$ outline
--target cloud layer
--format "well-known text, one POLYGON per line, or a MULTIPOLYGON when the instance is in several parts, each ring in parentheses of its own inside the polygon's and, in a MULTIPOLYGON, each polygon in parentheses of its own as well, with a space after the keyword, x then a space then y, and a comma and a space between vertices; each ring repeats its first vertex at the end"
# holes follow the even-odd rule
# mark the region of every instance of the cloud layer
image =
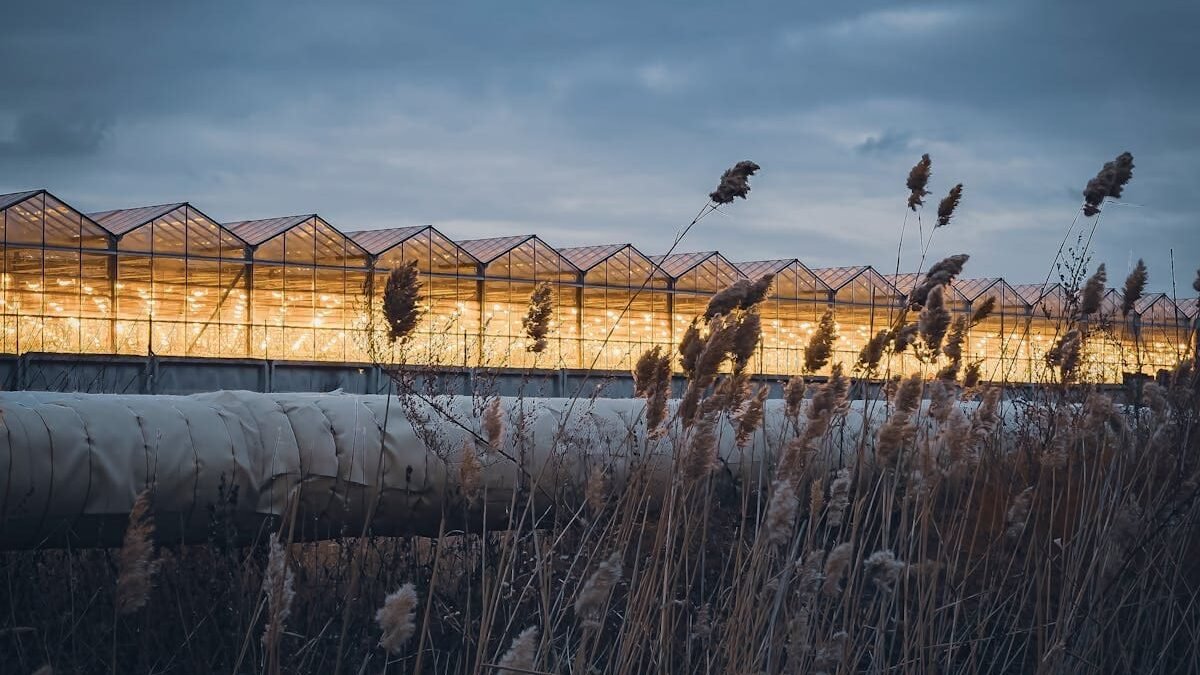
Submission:
POLYGON ((650 253, 661 251, 699 208, 724 168, 744 158, 763 165, 750 198, 704 221, 683 244, 689 250, 719 249, 738 260, 796 256, 813 265, 873 264, 891 270, 902 225, 906 227, 904 267, 916 269, 920 255, 912 217, 905 225, 904 176, 923 151, 934 156, 933 204, 957 181, 967 186, 960 214, 932 240, 930 257, 969 251, 971 275, 1002 275, 1018 281, 1041 281, 1079 209, 1082 187, 1104 162, 1129 149, 1138 167, 1121 203, 1104 207, 1091 249, 1116 277, 1141 256, 1151 267, 1152 287, 1169 291, 1172 248, 1181 290, 1200 261, 1200 212, 1193 193, 1200 181, 1200 48, 1193 34, 1200 19, 1195 3, 1046 3, 1020 0, 1002 3, 526 3, 375 3, 349 10, 329 3, 255 2, 78 4, 28 3, 5 11, 10 28, 0 46, 0 192, 46 186, 87 211, 188 199, 223 220, 317 211, 346 230, 430 222, 461 238, 535 231, 558 246, 629 241, 650 253))

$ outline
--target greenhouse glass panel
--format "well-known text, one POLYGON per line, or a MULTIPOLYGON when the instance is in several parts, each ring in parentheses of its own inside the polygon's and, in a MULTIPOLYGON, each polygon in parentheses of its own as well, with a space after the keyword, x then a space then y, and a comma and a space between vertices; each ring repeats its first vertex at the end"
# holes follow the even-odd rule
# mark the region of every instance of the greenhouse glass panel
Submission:
MULTIPOLYGON (((315 230, 313 220, 311 219, 302 224, 289 229, 283 237, 285 250, 285 261, 290 264, 311 265, 315 263, 315 230)), ((339 253, 339 262, 341 253, 339 253)))
POLYGON ((758 372, 785 375, 800 374, 803 370, 803 351, 809 335, 828 305, 831 290, 796 259, 739 263, 738 267, 748 279, 756 280, 767 274, 775 275, 772 290, 759 309, 762 320, 762 340, 753 365, 758 372))
POLYGON ((32 197, 9 207, 4 211, 5 221, 5 239, 7 245, 22 244, 41 246, 43 242, 43 212, 44 194, 37 193, 32 197))
POLYGON ((282 348, 283 358, 301 360, 311 360, 315 358, 315 351, 314 268, 300 265, 290 265, 285 267, 285 309, 282 316, 285 328, 282 348))
POLYGON ((150 338, 153 301, 153 265, 151 256, 119 254, 117 260, 118 279, 114 285, 115 292, 116 322, 115 332, 117 353, 139 355, 149 354, 150 348, 150 338))
POLYGON ((80 311, 81 351, 92 353, 113 353, 113 306, 109 281, 114 270, 114 260, 111 255, 96 253, 82 253, 80 265, 80 311))
POLYGON ((43 349, 54 352, 69 353, 80 351, 79 299, 80 255, 77 251, 43 250, 44 270, 44 304, 43 349))
POLYGON ((250 344, 250 322, 248 284, 250 266, 243 262, 224 260, 221 263, 221 289, 217 307, 222 343, 227 354, 241 357, 250 356, 253 351, 250 344))
POLYGON ((217 260, 196 259, 187 259, 186 322, 186 343, 185 354, 191 356, 219 356, 230 351, 229 347, 223 346, 219 320, 221 302, 224 290, 221 284, 221 262, 217 260))
POLYGON ((347 292, 345 270, 337 269, 317 268, 314 273, 315 296, 313 300, 313 313, 312 324, 315 331, 315 359, 341 361, 346 360, 346 332, 345 328, 347 292))
POLYGON ((629 370, 642 353, 656 344, 666 345, 670 339, 668 286, 671 280, 645 256, 629 245, 608 245, 565 250, 564 257, 586 270, 582 298, 581 332, 582 336, 583 365, 606 369, 629 370))
POLYGON ((156 355, 183 356, 187 355, 187 335, 186 324, 188 303, 187 286, 187 265, 184 259, 170 257, 154 257, 153 262, 153 298, 151 308, 151 319, 152 323, 151 346, 156 355))
POLYGON ((70 248, 79 248, 81 244, 81 227, 82 215, 51 196, 45 194, 44 229, 44 240, 46 246, 70 248))
POLYGON ((174 255, 181 256, 187 253, 187 235, 186 212, 185 208, 180 207, 156 219, 153 223, 153 252, 157 255, 174 255))
POLYGON ((254 270, 252 301, 252 343, 256 350, 255 356, 262 358, 284 358, 287 352, 285 347, 284 330, 285 315, 287 310, 284 293, 285 267, 278 265, 256 264, 254 270))
POLYGON ((1026 344, 1029 326, 1029 307, 1020 293, 1001 278, 984 279, 962 279, 955 282, 956 287, 970 302, 970 310, 975 311, 986 301, 994 298, 995 306, 990 315, 970 327, 964 353, 965 363, 979 362, 982 376, 989 380, 1002 381, 1016 377, 1023 378, 1028 369, 1026 344))

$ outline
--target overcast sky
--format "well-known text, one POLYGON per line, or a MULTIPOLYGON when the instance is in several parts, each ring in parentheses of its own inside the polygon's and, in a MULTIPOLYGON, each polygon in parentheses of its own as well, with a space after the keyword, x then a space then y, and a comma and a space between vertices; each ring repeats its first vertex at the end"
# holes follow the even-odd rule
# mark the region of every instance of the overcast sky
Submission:
MULTIPOLYGON (((0 193, 44 186, 85 211, 187 200, 222 221, 316 212, 344 230, 431 223, 457 239, 535 232, 555 246, 631 242, 647 253, 660 253, 698 210, 724 168, 745 158, 761 164, 750 197, 701 222, 679 250, 720 250, 735 261, 796 256, 811 266, 870 264, 891 271, 905 214, 905 176, 923 151, 933 155, 932 208, 924 218, 926 234, 938 199, 957 181, 966 184, 960 213, 934 237, 929 257, 970 252, 968 274, 1040 282, 1079 210, 1082 188, 1106 161, 1128 149, 1137 167, 1121 203, 1104 206, 1093 244, 1096 262, 1108 262, 1111 279, 1145 257, 1156 290, 1171 290, 1169 249, 1174 249, 1179 295, 1189 294, 1200 256, 1200 7, 1196 2, 1052 2, 1021 0, 987 3, 761 2, 384 2, 355 5, 327 2, 17 2, 6 8, 0 58, 0 193)), ((903 267, 914 272, 920 256, 910 217, 903 267)))

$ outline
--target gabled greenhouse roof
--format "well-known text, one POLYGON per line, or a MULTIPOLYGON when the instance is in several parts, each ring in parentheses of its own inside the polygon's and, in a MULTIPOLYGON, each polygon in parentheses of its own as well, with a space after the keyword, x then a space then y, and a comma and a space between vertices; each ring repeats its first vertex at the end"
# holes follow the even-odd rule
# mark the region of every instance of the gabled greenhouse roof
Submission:
POLYGON ((628 248, 634 248, 629 244, 608 244, 590 246, 563 248, 558 249, 559 253, 581 270, 586 272, 618 253, 628 248))
POLYGON ((1174 303, 1168 295, 1160 292, 1147 295, 1139 299, 1135 304, 1135 309, 1139 314, 1143 314, 1156 305, 1161 304, 1165 305, 1167 309, 1173 312, 1175 308, 1174 303))
POLYGON ((785 259, 741 262, 735 263, 739 270, 749 278, 757 278, 767 274, 776 274, 793 264, 800 264, 798 259, 793 258, 791 259, 785 259))
POLYGON ((112 210, 86 214, 91 218, 99 223, 112 233, 119 236, 156 219, 181 207, 187 206, 186 202, 112 210))
POLYGON ((221 224, 252 246, 257 246, 313 218, 319 218, 314 214, 301 215, 254 220, 225 223, 221 224))
POLYGON ((835 292, 840 290, 859 278, 864 276, 868 277, 871 283, 882 288, 889 290, 899 297, 900 293, 893 283, 869 265, 861 266, 837 267, 812 269, 813 273, 835 292))
MULTIPOLYGON (((925 274, 909 273, 895 275, 889 275, 883 276, 897 291, 900 295, 907 297, 924 278, 925 274)), ((947 300, 964 304, 968 304, 973 300, 959 289, 959 280, 955 281, 947 286, 950 295, 947 300)))
MULTIPOLYGON (((547 244, 534 234, 503 237, 467 240, 455 242, 463 249, 486 267, 499 264, 502 257, 510 253, 515 255, 501 265, 508 267, 508 273, 500 276, 506 278, 532 279, 543 277, 537 270, 549 268, 556 270, 555 275, 569 274, 576 277, 582 273, 580 269, 553 247, 547 244), (551 266, 544 266, 540 261, 538 251, 556 259, 556 263, 551 266), (513 268, 523 269, 529 268, 534 270, 533 274, 527 276, 513 268), (532 247, 532 255, 522 251, 522 247, 532 247)), ((489 269, 489 274, 496 270, 489 269)))
POLYGON ((1055 294, 1061 294, 1061 286, 1056 283, 1047 285, 1039 284, 1018 284, 1010 286, 1030 305, 1034 305, 1041 301, 1042 299, 1055 294))
POLYGON ((725 265, 738 276, 744 276, 740 270, 717 251, 707 251, 703 252, 678 253, 667 256, 650 256, 650 260, 660 265, 661 269, 673 278, 677 280, 700 265, 710 260, 714 260, 720 265, 725 265))
POLYGON ((432 229, 430 225, 418 225, 348 232, 345 234, 366 250, 373 255, 378 255, 398 245, 420 233, 432 229))
POLYGON ((482 263, 486 265, 524 243, 536 239, 536 235, 529 234, 527 235, 518 235, 457 241, 458 245, 482 263))
POLYGON ((818 275, 796 258, 784 259, 742 262, 736 264, 741 273, 750 279, 756 279, 768 274, 776 274, 775 291, 773 295, 777 297, 802 297, 801 292, 812 294, 829 294, 832 290, 818 275), (787 281, 785 278, 790 270, 794 281, 787 281), (787 287, 791 287, 790 296, 787 287))
MULTIPOLYGON (((14 209, 23 214, 25 236, 18 235, 22 244, 39 242, 51 246, 81 246, 92 249, 108 248, 112 233, 87 215, 71 206, 44 188, 0 195, 0 211, 14 209), (39 221, 35 224, 27 218, 36 215, 39 221), (31 211, 24 205, 36 202, 31 211), (35 237, 31 229, 38 229, 35 237)), ((0 229, 9 243, 13 243, 14 222, 6 224, 0 223, 0 229)))
POLYGON ((32 190, 28 191, 11 193, 0 195, 0 209, 4 209, 28 199, 31 197, 41 194, 45 190, 32 190))
POLYGON ((480 262, 456 242, 447 237, 431 225, 419 225, 359 231, 346 233, 352 240, 375 257, 377 267, 388 269, 412 259, 410 255, 415 256, 420 269, 427 272, 448 273, 452 271, 463 273, 463 267, 475 268, 480 262), (427 250, 419 250, 427 244, 427 250))
POLYGON ((1177 301, 1177 308, 1182 316, 1191 319, 1196 319, 1200 310, 1200 298, 1188 298, 1177 301))

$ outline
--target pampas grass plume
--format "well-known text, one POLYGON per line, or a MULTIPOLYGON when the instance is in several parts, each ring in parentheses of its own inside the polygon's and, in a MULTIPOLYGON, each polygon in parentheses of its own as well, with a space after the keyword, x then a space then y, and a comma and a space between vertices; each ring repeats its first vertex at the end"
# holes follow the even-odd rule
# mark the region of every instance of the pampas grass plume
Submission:
POLYGON ((813 373, 818 371, 828 363, 832 355, 834 342, 836 338, 836 328, 832 309, 827 309, 823 314, 816 329, 812 335, 804 350, 804 368, 806 372, 813 373))
POLYGON ((938 207, 938 217, 935 225, 935 229, 948 225, 956 210, 961 200, 963 190, 963 186, 961 183, 954 186, 949 192, 946 197, 941 200, 938 207))
POLYGON ((783 479, 774 482, 772 496, 768 506, 764 526, 765 533, 768 541, 777 545, 785 545, 791 538, 799 505, 799 500, 790 480, 783 479))
POLYGON ((1148 279, 1148 272, 1143 260, 1139 259, 1135 267, 1126 278, 1122 295, 1122 316, 1126 316, 1135 309, 1137 303, 1143 295, 1148 279))
POLYGON ((500 397, 495 397, 485 409, 482 421, 482 427, 483 433, 488 443, 488 452, 497 452, 502 446, 504 439, 504 432, 505 428, 501 401, 500 397))
POLYGON ((385 287, 382 305, 383 312, 387 325, 390 342, 403 341, 410 337, 420 320, 422 313, 420 306, 420 293, 422 285, 419 279, 417 261, 409 261, 390 272, 385 287))
POLYGON ((910 192, 907 203, 908 207, 915 212, 918 206, 923 206, 923 197, 929 194, 926 187, 931 175, 931 159, 929 154, 923 154, 920 160, 912 167, 907 178, 906 185, 910 192))
POLYGON ((382 632, 378 645, 391 654, 397 654, 403 646, 416 633, 415 613, 418 603, 418 598, 413 583, 407 583, 386 597, 384 605, 376 612, 375 619, 382 632))
POLYGON ((1112 161, 1106 162, 1099 173, 1088 182, 1083 193, 1085 199, 1083 207, 1083 212, 1086 218, 1100 213, 1099 207, 1105 198, 1110 197, 1116 199, 1120 197, 1126 184, 1131 180, 1134 166, 1131 153, 1124 152, 1112 161))
POLYGON ((278 532, 270 534, 268 563, 263 582, 263 592, 267 596, 268 608, 268 623, 261 639, 269 652, 275 652, 283 633, 286 622, 291 612, 291 605, 295 596, 293 587, 294 575, 287 561, 287 551, 279 541, 278 532))
POLYGON ((713 203, 720 205, 731 203, 734 199, 739 197, 745 199, 750 191, 749 178, 762 168, 752 161, 745 160, 739 162, 723 173, 718 186, 709 196, 713 203))
POLYGON ((613 589, 622 577, 622 558, 620 552, 614 552, 608 559, 600 563, 577 594, 575 604, 575 612, 584 627, 599 628, 603 625, 603 615, 610 596, 613 589))
POLYGON ((500 675, 519 675, 533 669, 540 632, 537 626, 530 626, 522 631, 512 642, 510 646, 501 659, 496 672, 500 675))
POLYGON ((542 283, 533 292, 530 297, 526 315, 522 321, 526 337, 531 341, 526 350, 535 353, 541 353, 548 345, 547 338, 551 318, 553 314, 553 287, 547 283, 542 283))
POLYGON ((1080 315, 1087 316, 1096 313, 1100 308, 1107 279, 1105 264, 1101 263, 1095 272, 1088 279, 1083 289, 1080 307, 1080 315))
POLYGON ((145 606, 148 601, 153 578, 160 564, 153 557, 153 544, 155 524, 150 508, 151 488, 147 487, 137 497, 131 509, 122 547, 118 557, 118 575, 115 601, 118 614, 129 614, 145 606))

